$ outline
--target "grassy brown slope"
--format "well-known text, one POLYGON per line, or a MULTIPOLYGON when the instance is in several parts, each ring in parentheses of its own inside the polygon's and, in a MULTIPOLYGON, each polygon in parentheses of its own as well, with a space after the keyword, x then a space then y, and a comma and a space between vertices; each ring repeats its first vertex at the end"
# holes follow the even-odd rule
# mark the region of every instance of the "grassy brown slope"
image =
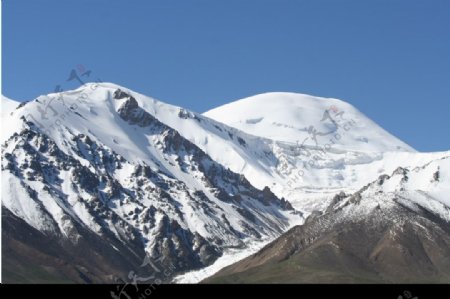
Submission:
POLYGON ((340 217, 339 212, 311 218, 303 225, 294 228, 255 254, 222 270, 203 282, 208 283, 450 283, 450 224, 434 217, 425 211, 419 215, 399 205, 395 210, 387 214, 381 210, 374 210, 367 218, 350 222, 335 220, 340 217), (323 225, 335 221, 331 226, 323 225), (397 218, 392 218, 393 213, 397 218))

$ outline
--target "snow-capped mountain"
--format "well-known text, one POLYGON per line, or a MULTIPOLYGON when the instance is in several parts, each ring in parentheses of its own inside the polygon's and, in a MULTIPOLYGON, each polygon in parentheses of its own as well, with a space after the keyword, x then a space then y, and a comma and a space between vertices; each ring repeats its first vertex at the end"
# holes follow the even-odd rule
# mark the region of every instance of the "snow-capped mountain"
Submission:
POLYGON ((208 282, 256 283, 272 282, 293 283, 353 283, 357 282, 372 283, 448 283, 450 279, 450 155, 448 157, 434 160, 422 166, 409 169, 399 167, 390 175, 383 175, 354 194, 339 193, 335 196, 332 203, 324 213, 315 213, 308 217, 304 225, 295 227, 257 253, 217 273, 208 282))
POLYGON ((382 152, 399 151, 416 152, 413 148, 391 135, 351 105, 338 99, 317 97, 295 93, 271 92, 258 95, 238 100, 203 113, 204 115, 247 133, 273 140, 289 143, 308 144, 318 146, 330 143, 335 149, 370 152, 382 152), (338 130, 341 126, 343 130, 338 130))
MULTIPOLYGON (((5 227, 21 225, 23 232, 32 229, 52 240, 59 239, 57 243, 68 251, 80 251, 80 242, 84 251, 93 250, 85 240, 92 239, 99 243, 106 239, 124 262, 136 267, 136 258, 143 258, 146 254, 152 258, 162 257, 166 266, 175 264, 176 270, 172 274, 209 265, 228 248, 244 248, 248 242, 273 238, 295 223, 302 221, 301 214, 296 212, 286 200, 277 198, 268 187, 259 190, 252 186, 244 176, 231 171, 215 161, 197 146, 179 134, 176 130, 155 118, 147 109, 159 104, 155 101, 144 102, 147 98, 136 97, 111 84, 90 84, 73 91, 39 97, 34 101, 20 105, 2 115, 2 123, 7 124, 2 133, 2 204, 5 227)), ((110 255, 99 254, 99 259, 108 260, 98 274, 84 261, 82 274, 73 274, 74 269, 68 269, 63 274, 71 281, 111 281, 112 273, 116 278, 127 279, 128 269, 115 265, 110 255), (107 268, 115 269, 108 273, 107 268)), ((5 241, 5 250, 14 251, 18 246, 14 234, 5 241)), ((20 241, 22 245, 32 249, 33 245, 20 241)), ((103 243, 95 249, 106 251, 103 243)), ((13 107, 11 101, 7 101, 9 108, 13 107)), ((185 116, 176 114, 181 119, 185 116)))
MULTIPOLYGON (((3 251, 7 267, 15 281, 47 281, 110 282, 118 278, 126 280, 132 271, 143 277, 155 274, 154 264, 143 261, 145 256, 155 259, 163 258, 163 268, 172 269, 165 277, 162 271, 155 271, 158 277, 167 281, 178 275, 176 282, 196 282, 245 256, 250 255, 294 225, 302 224, 306 216, 327 211, 336 204, 336 194, 357 194, 364 186, 397 169, 414 169, 450 156, 449 152, 419 153, 381 128, 350 105, 342 101, 287 93, 263 94, 226 105, 202 114, 161 102, 118 85, 107 83, 89 83, 75 90, 41 96, 27 103, 19 103, 2 97, 1 130, 2 156, 2 195, 3 251), (36 275, 29 278, 30 266, 36 275)), ((441 186, 448 186, 444 176, 441 186)))

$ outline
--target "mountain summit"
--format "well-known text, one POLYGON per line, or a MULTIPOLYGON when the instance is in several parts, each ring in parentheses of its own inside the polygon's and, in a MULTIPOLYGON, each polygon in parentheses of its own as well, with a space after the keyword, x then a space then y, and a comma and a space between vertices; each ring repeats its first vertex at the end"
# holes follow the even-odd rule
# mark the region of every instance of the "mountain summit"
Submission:
POLYGON ((203 113, 206 116, 250 134, 274 140, 292 143, 303 143, 306 139, 311 138, 306 144, 314 144, 327 142, 331 139, 336 148, 349 150, 381 152, 392 151, 403 151, 414 152, 415 150, 380 127, 351 105, 338 99, 317 97, 304 94, 280 92, 271 92, 248 97, 219 107, 203 113), (341 133, 339 137, 334 134, 340 126, 345 126, 345 134, 341 133))

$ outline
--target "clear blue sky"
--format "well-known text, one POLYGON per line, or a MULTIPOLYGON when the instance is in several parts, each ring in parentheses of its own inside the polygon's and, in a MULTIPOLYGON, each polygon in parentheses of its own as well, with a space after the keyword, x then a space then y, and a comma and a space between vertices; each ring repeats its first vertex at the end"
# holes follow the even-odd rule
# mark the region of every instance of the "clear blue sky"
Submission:
POLYGON ((77 87, 74 82, 65 82, 71 69, 80 64, 92 71, 91 77, 122 85, 167 102, 201 112, 242 97, 269 91, 290 91, 343 99, 351 103, 387 130, 421 151, 450 150, 450 1, 446 0, 348 0, 310 1, 292 0, 177 0, 151 1, 127 0, 2 0, 3 94, 16 100, 30 100, 41 94, 52 92, 58 83, 65 89, 77 87))

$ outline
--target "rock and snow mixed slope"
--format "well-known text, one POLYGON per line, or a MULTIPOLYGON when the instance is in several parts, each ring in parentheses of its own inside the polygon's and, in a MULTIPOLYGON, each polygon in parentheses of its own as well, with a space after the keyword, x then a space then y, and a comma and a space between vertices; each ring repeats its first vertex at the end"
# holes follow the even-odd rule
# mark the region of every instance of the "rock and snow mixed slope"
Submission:
MULTIPOLYGON (((384 173, 390 173, 398 167, 415 167, 434 159, 447 155, 447 153, 418 153, 411 147, 387 132, 349 104, 337 99, 315 97, 301 94, 276 92, 258 95, 233 102, 206 112, 203 115, 228 125, 246 133, 261 137, 269 147, 274 163, 259 160, 259 164, 265 171, 257 174, 245 165, 234 170, 245 174, 256 187, 261 184, 270 186, 274 193, 282 197, 288 198, 295 207, 306 212, 326 208, 334 194, 341 191, 355 191, 384 173), (265 180, 264 174, 270 173, 270 181, 265 180)), ((224 162, 233 170, 231 163, 224 162)))
MULTIPOLYGON (((83 250, 89 250, 85 240, 94 238, 97 243, 107 239, 125 262, 136 267, 136 258, 148 255, 154 258, 163 258, 165 265, 175 265, 176 269, 172 274, 209 265, 228 248, 245 248, 247 242, 275 237, 302 218, 286 200, 277 198, 268 188, 260 190, 252 186, 243 175, 234 173, 215 161, 197 146, 179 134, 176 130, 155 118, 145 107, 143 98, 136 98, 112 84, 97 85, 91 84, 73 91, 39 97, 2 116, 8 125, 2 133, 2 204, 5 228, 20 224, 23 232, 33 229, 52 240, 59 239, 58 245, 79 252, 78 244, 84 244, 83 250)), ((72 274, 76 269, 66 269, 64 274, 68 280, 83 281, 111 281, 112 275, 126 280, 129 269, 114 264, 110 254, 103 256, 99 252, 99 259, 105 259, 115 271, 97 273, 84 261, 80 261, 81 274, 72 274)), ((19 247, 33 248, 24 240, 16 240, 12 234, 5 242, 7 256, 19 247)), ((57 273, 59 269, 45 263, 41 266, 33 264, 36 268, 50 267, 57 273)), ((103 243, 92 249, 105 251, 103 243)), ((52 264, 61 258, 51 254, 52 264)), ((158 105, 151 101, 146 105, 158 105)))
POLYGON ((315 213, 308 217, 304 225, 295 227, 257 253, 217 273, 207 282, 258 283, 270 282, 297 283, 445 283, 450 282, 450 155, 445 158, 434 160, 422 166, 409 169, 399 167, 390 175, 383 175, 357 192, 349 195, 343 193, 336 195, 332 203, 324 213, 315 213))
MULTIPOLYGON (((143 107, 157 119, 175 129, 184 137, 206 152, 212 159, 233 171, 244 175, 255 187, 262 189, 267 185, 279 197, 288 199, 294 207, 307 213, 317 209, 324 209, 337 191, 348 190, 355 191, 384 173, 390 173, 397 167, 414 167, 443 156, 447 153, 419 153, 382 129, 350 105, 340 100, 318 98, 302 95, 279 93, 266 94, 253 97, 264 101, 254 100, 247 107, 219 113, 223 107, 215 109, 216 120, 211 119, 212 113, 207 112, 203 115, 178 107, 163 103, 138 93, 122 88, 135 97, 143 107), (276 107, 283 112, 271 117, 277 117, 277 122, 288 122, 302 128, 313 128, 309 130, 301 130, 286 140, 273 139, 263 134, 270 129, 263 128, 260 133, 248 131, 238 126, 234 128, 222 123, 220 115, 240 117, 244 121, 248 115, 277 111, 276 107), (292 117, 288 114, 299 109, 292 117), (320 136, 320 132, 333 133, 320 136), (307 111, 304 115, 298 111, 307 111)), ((284 127, 275 126, 276 131, 282 132, 284 127)), ((246 98, 236 103, 246 102, 246 98)))

